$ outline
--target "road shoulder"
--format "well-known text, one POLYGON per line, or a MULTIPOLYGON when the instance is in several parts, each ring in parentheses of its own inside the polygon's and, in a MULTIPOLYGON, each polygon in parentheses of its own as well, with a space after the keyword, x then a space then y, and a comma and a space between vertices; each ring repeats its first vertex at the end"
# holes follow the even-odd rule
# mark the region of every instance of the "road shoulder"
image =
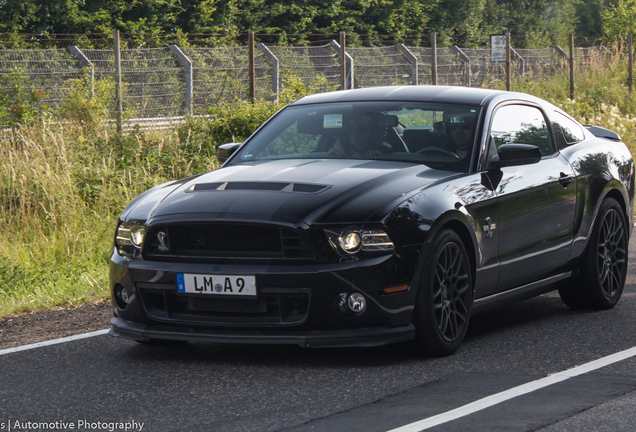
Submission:
POLYGON ((109 303, 105 302, 90 303, 74 308, 69 308, 36 312, 22 315, 7 317, 0 319, 0 349, 5 349, 83 333, 109 328, 109 321, 112 316, 112 309, 109 303))

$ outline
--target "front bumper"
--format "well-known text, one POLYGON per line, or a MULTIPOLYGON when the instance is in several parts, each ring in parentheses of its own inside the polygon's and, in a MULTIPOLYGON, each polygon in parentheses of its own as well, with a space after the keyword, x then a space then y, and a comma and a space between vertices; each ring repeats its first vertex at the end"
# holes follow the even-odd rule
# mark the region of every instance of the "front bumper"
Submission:
POLYGON ((404 266, 404 257, 389 255, 357 262, 300 266, 248 265, 155 262, 140 260, 127 260, 113 253, 110 269, 111 292, 115 309, 110 335, 141 341, 156 339, 200 341, 228 343, 295 344, 306 347, 378 346, 414 338, 414 329, 411 323, 416 291, 412 287, 413 265, 404 266), (251 301, 240 299, 225 300, 206 295, 185 295, 177 292, 175 275, 180 272, 199 274, 240 274, 255 275, 259 291, 258 299, 251 301), (344 312, 335 305, 339 293, 361 292, 367 300, 367 310, 360 314, 344 312), (124 287, 132 299, 125 307, 117 302, 114 292, 124 287), (384 287, 406 284, 408 290, 388 295, 383 292, 384 287))
POLYGON ((224 330, 201 328, 184 328, 164 327, 160 325, 147 325, 124 320, 120 318, 114 318, 110 320, 112 325, 109 335, 144 342, 153 339, 243 344, 296 344, 302 347, 311 348, 344 347, 367 347, 380 346, 414 339, 415 329, 412 324, 405 326, 393 328, 381 327, 323 331, 295 332, 266 331, 260 330, 252 331, 224 330))

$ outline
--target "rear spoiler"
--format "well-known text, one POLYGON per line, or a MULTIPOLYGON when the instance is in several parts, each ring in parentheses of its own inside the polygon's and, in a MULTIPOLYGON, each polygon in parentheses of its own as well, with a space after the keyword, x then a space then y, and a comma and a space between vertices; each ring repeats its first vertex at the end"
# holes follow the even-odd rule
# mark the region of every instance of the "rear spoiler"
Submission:
POLYGON ((610 139, 616 141, 621 141, 621 140, 620 136, 616 133, 610 130, 600 127, 596 126, 592 126, 586 125, 585 127, 594 135, 597 137, 605 138, 610 139))

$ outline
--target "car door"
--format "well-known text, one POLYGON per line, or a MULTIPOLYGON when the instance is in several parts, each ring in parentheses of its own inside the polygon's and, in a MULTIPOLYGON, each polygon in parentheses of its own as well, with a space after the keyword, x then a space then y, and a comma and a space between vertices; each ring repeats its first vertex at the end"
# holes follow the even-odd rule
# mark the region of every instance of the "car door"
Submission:
POLYGON ((542 157, 538 163, 504 167, 494 176, 500 179, 495 186, 497 196, 499 256, 500 267, 499 282, 496 291, 500 292, 546 278, 558 272, 568 259, 572 243, 576 196, 576 186, 574 171, 566 159, 558 153, 544 113, 538 106, 519 104, 509 104, 498 107, 493 115, 490 132, 492 145, 499 146, 512 143, 536 145, 540 149, 542 157))

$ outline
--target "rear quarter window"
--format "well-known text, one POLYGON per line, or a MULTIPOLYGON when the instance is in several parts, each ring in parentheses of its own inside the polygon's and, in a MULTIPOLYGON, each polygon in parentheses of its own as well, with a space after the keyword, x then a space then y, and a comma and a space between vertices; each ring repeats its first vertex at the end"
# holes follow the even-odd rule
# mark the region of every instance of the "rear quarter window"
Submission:
POLYGON ((528 144, 537 146, 544 157, 555 153, 554 145, 551 139, 548 127, 542 111, 533 106, 512 104, 501 107, 495 112, 491 128, 491 134, 498 149, 502 144, 509 144, 513 143, 522 144, 528 144))
POLYGON ((553 128, 558 148, 562 149, 584 140, 585 134, 581 126, 573 120, 559 112, 555 112, 553 120, 553 128))

